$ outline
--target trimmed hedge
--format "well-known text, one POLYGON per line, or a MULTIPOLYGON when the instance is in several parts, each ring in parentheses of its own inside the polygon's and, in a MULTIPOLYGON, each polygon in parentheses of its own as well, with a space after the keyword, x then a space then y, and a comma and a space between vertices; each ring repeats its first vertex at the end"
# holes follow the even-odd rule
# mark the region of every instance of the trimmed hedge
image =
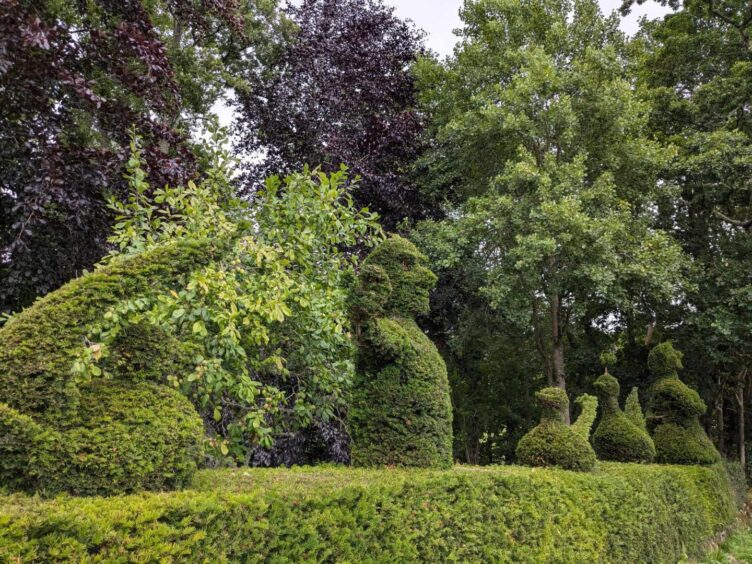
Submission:
POLYGON ((596 455, 588 440, 592 419, 592 409, 583 412, 580 416, 585 422, 580 425, 570 426, 564 422, 569 406, 569 401, 565 391, 556 387, 549 387, 538 391, 535 395, 542 410, 540 423, 523 437, 519 442, 516 449, 516 458, 519 463, 528 466, 556 466, 567 470, 590 471, 596 466, 596 455))
POLYGON ((620 386, 616 378, 607 373, 600 376, 594 383, 599 396, 599 402, 602 407, 602 414, 601 419, 593 435, 593 446, 600 460, 624 462, 650 462, 654 460, 656 453, 654 443, 645 429, 637 425, 621 409, 618 402, 620 386))
POLYGON ((676 562, 684 555, 697 556, 704 541, 732 522, 737 509, 733 481, 724 466, 686 467, 605 463, 593 474, 517 467, 458 467, 451 470, 358 470, 339 468, 252 470, 213 470, 200 472, 192 490, 167 494, 144 494, 110 498, 62 498, 50 502, 19 495, 0 497, 0 561, 91 562, 298 562, 319 561, 342 562, 609 562, 676 562))
POLYGON ((66 284, 10 319, 0 331, 0 486, 49 494, 63 491, 83 495, 122 493, 144 489, 159 490, 184 485, 203 458, 204 427, 199 416, 188 399, 164 384, 168 375, 192 370, 195 353, 158 329, 140 325, 120 333, 106 364, 115 379, 80 384, 72 373, 73 363, 85 346, 86 331, 114 304, 152 290, 167 290, 180 285, 183 277, 221 254, 222 241, 185 241, 162 246, 138 255, 118 257, 109 264, 66 284))
POLYGON ((436 283, 436 276, 424 266, 426 259, 412 243, 398 236, 392 236, 374 249, 364 262, 353 298, 353 319, 358 330, 358 362, 348 417, 351 439, 351 459, 355 466, 451 467, 452 461, 452 411, 446 364, 434 344, 418 326, 413 317, 429 310, 429 291, 436 283))

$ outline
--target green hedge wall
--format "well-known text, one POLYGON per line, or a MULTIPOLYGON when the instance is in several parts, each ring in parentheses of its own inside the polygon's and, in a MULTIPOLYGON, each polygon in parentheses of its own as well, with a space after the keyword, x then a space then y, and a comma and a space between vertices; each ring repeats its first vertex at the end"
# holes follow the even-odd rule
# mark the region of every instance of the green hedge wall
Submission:
POLYGON ((515 467, 457 468, 450 470, 358 470, 339 468, 277 470, 215 470, 199 472, 191 490, 161 494, 151 493, 109 498, 62 498, 46 501, 17 494, 0 498, 0 561, 125 561, 298 562, 308 561, 387 562, 441 561, 496 562, 675 562, 684 555, 696 556, 703 542, 733 520, 737 507, 734 484, 743 489, 736 472, 731 477, 725 466, 688 467, 604 463, 593 473, 515 467))

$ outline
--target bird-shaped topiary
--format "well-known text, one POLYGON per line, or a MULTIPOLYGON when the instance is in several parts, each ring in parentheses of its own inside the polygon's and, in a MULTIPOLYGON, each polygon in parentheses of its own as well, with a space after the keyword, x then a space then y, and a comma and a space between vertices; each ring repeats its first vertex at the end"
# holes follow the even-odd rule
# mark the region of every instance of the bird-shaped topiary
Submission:
POLYGON ((416 324, 415 316, 429 312, 429 291, 436 284, 436 277, 425 265, 426 259, 410 241, 398 236, 392 236, 377 247, 364 261, 353 297, 352 309, 358 344, 357 372, 348 420, 351 439, 351 456, 353 464, 361 466, 449 467, 452 462, 452 412, 446 366, 436 347, 416 324))
MULTIPOLYGON (((570 470, 589 471, 595 467, 596 455, 582 430, 577 431, 565 423, 569 402, 566 392, 561 388, 549 387, 536 392, 536 398, 542 410, 541 422, 521 439, 516 450, 516 458, 518 463, 529 466, 555 466, 570 470)), ((585 410, 580 417, 586 416, 585 410)))
POLYGON ((699 421, 699 416, 705 413, 707 407, 697 392, 682 382, 678 376, 678 370, 682 368, 682 353, 676 350, 669 341, 656 346, 649 354, 648 367, 656 380, 651 389, 649 420, 655 425, 653 436, 657 454, 656 458, 658 462, 673 464, 712 464, 721 460, 721 456, 705 432, 699 421))
POLYGON ((609 461, 630 462, 651 462, 655 457, 655 447, 651 438, 645 429, 635 424, 620 408, 618 400, 620 385, 616 378, 606 372, 594 382, 602 410, 601 419, 593 435, 593 444, 595 451, 600 459, 609 461))

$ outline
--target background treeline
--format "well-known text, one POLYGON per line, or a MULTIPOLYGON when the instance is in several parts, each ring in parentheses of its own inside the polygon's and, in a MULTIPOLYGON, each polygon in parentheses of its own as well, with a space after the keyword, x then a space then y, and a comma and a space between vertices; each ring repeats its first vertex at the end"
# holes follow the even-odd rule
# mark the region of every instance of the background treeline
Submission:
POLYGON ((273 0, 177 1, 165 0, 91 1, 0 0, 0 311, 16 312, 91 266, 109 251, 107 239, 115 219, 106 198, 124 198, 129 185, 122 175, 133 125, 142 137, 144 168, 151 186, 178 185, 205 175, 210 160, 199 142, 203 122, 223 96, 234 109, 234 153, 246 164, 234 180, 236 192, 252 200, 266 175, 295 171, 307 163, 335 172, 343 162, 363 178, 354 194, 357 204, 378 212, 385 228, 408 235, 430 258, 440 281, 425 325, 448 362, 453 394, 456 458, 471 463, 510 461, 519 437, 536 423, 533 392, 548 383, 565 387, 572 396, 591 391, 604 357, 625 391, 650 384, 645 361, 653 344, 669 339, 685 353, 683 379, 698 389, 711 408, 704 422, 722 453, 738 455, 744 442, 752 338, 752 154, 750 108, 752 93, 752 6, 740 0, 687 0, 663 20, 644 23, 634 39, 620 33, 618 15, 603 16, 594 0, 465 0, 455 54, 442 62, 424 48, 422 33, 377 0, 306 0, 286 9, 273 0))

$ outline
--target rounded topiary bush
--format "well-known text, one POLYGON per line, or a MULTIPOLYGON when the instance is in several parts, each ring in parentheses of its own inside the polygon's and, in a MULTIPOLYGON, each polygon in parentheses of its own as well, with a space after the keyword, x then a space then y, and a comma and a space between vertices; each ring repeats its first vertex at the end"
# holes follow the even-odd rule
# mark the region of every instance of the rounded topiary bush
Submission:
POLYGON ((3 433, 0 448, 3 459, 0 463, 0 480, 12 488, 51 494, 65 492, 77 495, 106 495, 143 490, 165 490, 183 486, 191 479, 203 457, 204 433, 203 424, 189 400, 178 392, 156 384, 106 380, 97 380, 81 386, 80 406, 75 420, 68 422, 69 428, 57 430, 47 428, 5 406, 0 406, 0 429, 3 433))
POLYGON ((623 462, 651 462, 655 457, 655 447, 652 440, 646 430, 634 424, 632 420, 621 410, 618 401, 620 386, 616 378, 607 373, 599 377, 594 384, 597 391, 602 411, 601 419, 593 435, 593 447, 599 458, 603 460, 623 462))
POLYGON ((648 364, 650 370, 657 379, 651 389, 650 409, 648 418, 654 424, 653 437, 656 449, 656 460, 663 463, 676 464, 711 464, 721 460, 720 454, 708 437, 697 418, 706 412, 707 407, 696 391, 690 388, 678 378, 678 369, 682 368, 682 354, 667 341, 655 347, 649 355, 648 364))
POLYGON ((416 324, 414 316, 428 312, 430 290, 436 282, 436 276, 424 266, 426 259, 411 242, 393 235, 377 247, 364 262, 353 299, 353 315, 358 336, 358 354, 357 373, 348 420, 351 437, 351 456, 353 464, 360 466, 386 466, 446 467, 452 464, 452 414, 446 366, 436 347, 416 324))
POLYGON ((589 443, 582 433, 578 433, 565 423, 565 416, 569 406, 569 401, 565 391, 559 388, 551 387, 536 392, 536 398, 542 409, 541 422, 521 439, 516 450, 517 463, 530 466, 555 466, 570 470, 589 471, 595 467, 596 455, 589 443))

